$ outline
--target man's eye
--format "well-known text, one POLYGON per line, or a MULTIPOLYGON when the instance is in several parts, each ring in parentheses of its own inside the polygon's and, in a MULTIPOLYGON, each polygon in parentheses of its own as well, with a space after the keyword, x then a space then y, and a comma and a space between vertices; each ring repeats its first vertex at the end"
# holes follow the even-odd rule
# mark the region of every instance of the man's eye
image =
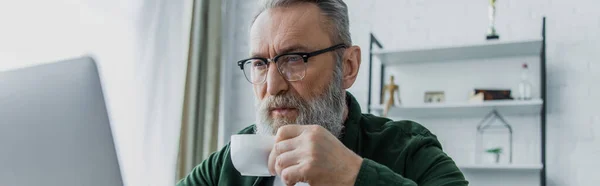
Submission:
POLYGON ((251 66, 256 67, 261 67, 265 65, 265 63, 261 61, 257 61, 252 63, 254 64, 251 66))
POLYGON ((286 57, 286 61, 291 62, 298 62, 302 61, 302 57, 300 56, 294 55, 292 56, 288 56, 286 57))

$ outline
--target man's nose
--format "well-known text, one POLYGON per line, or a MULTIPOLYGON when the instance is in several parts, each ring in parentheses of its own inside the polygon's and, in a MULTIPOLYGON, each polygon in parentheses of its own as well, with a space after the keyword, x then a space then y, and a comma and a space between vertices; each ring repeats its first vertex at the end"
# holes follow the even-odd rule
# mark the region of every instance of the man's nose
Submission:
POLYGON ((269 69, 267 75, 267 82, 266 80, 267 88, 267 92, 271 95, 276 95, 281 94, 288 90, 288 83, 280 73, 277 68, 277 64, 273 63, 269 64, 269 69))

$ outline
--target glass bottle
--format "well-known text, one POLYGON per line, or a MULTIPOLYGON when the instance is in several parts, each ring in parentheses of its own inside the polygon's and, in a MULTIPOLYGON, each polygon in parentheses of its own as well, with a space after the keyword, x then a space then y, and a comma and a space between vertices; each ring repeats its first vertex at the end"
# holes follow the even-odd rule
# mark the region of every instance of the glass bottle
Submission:
POLYGON ((521 78, 520 82, 518 86, 518 95, 517 99, 520 100, 528 100, 532 99, 532 87, 531 83, 528 78, 529 75, 528 66, 525 62, 522 66, 521 78))

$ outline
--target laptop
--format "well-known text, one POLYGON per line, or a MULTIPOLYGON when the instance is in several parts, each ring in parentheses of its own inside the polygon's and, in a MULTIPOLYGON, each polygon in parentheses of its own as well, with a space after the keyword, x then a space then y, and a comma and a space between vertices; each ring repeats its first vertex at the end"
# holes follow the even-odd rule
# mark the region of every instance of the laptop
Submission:
POLYGON ((91 57, 82 57, 43 65, 10 71, 0 72, 0 186, 122 186, 123 184, 99 77, 95 62, 91 57))

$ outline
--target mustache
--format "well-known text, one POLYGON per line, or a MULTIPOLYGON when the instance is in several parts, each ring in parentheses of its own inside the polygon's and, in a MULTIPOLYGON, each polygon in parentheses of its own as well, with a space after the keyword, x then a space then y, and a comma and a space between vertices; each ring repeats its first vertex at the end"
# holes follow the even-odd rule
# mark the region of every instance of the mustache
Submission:
POLYGON ((274 96, 270 96, 266 98, 262 101, 260 103, 260 109, 264 111, 269 111, 276 108, 295 108, 300 110, 304 110, 305 106, 309 103, 302 98, 300 96, 289 93, 285 94, 281 94, 274 96))

